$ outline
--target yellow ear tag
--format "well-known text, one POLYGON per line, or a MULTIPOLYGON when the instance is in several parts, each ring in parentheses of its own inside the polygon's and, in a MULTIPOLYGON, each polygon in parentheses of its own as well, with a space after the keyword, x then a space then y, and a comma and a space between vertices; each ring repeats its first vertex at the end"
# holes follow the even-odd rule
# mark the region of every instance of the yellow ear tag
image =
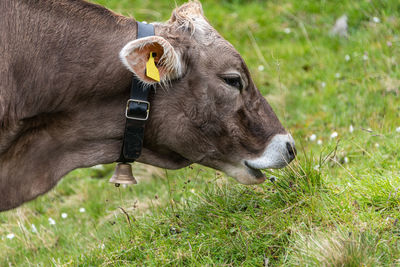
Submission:
POLYGON ((150 52, 150 56, 148 61, 146 64, 146 76, 158 82, 160 81, 160 77, 159 72, 155 64, 154 57, 157 54, 153 52, 150 52))

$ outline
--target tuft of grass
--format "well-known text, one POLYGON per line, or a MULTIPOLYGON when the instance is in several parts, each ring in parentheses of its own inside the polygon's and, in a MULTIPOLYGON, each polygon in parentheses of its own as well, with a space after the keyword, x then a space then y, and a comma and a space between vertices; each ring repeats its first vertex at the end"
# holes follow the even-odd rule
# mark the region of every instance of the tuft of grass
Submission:
POLYGON ((305 154, 304 152, 301 163, 297 158, 293 163, 286 168, 280 171, 271 172, 269 173, 273 174, 270 178, 274 186, 274 188, 277 192, 275 202, 289 203, 293 204, 304 198, 317 195, 319 191, 323 190, 324 184, 323 177, 320 170, 325 162, 321 159, 317 160, 313 158, 312 154, 305 154))
POLYGON ((375 235, 367 232, 357 233, 341 230, 333 230, 330 232, 326 232, 314 231, 310 234, 298 233, 295 240, 292 245, 295 249, 289 261, 291 266, 330 266, 334 267, 345 266, 376 266, 381 265, 380 259, 382 255, 380 255, 376 246, 379 246, 378 241, 375 235))

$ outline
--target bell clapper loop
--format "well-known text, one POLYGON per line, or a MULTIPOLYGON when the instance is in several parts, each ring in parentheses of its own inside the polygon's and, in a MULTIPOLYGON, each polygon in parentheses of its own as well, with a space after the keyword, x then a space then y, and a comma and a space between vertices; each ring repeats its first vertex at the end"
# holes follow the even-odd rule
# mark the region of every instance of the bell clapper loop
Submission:
POLYGON ((116 187, 118 187, 122 184, 137 184, 137 182, 132 173, 132 169, 131 164, 127 163, 119 163, 116 165, 116 169, 114 175, 110 178, 109 183, 114 183, 116 187))

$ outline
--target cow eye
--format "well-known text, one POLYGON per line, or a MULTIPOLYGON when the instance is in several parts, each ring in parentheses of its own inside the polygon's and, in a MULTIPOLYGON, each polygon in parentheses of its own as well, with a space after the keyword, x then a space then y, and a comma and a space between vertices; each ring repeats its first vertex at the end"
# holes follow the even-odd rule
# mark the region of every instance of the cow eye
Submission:
POLYGON ((224 76, 226 77, 222 77, 222 78, 226 84, 227 84, 240 90, 242 90, 243 84, 242 86, 242 82, 240 76, 224 76))

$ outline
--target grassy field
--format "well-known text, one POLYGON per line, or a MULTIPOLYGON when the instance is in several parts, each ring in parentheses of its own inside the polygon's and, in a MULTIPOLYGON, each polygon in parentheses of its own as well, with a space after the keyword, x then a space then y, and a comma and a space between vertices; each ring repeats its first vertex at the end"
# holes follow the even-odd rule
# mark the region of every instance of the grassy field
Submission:
MULTIPOLYGON (((400 127, 400 88, 400 1, 394 0, 297 1, 203 0, 203 7, 207 16, 216 29, 235 46, 245 59, 259 88, 266 97, 283 123, 292 133, 297 143, 299 154, 295 162, 285 170, 268 171, 268 175, 276 177, 258 186, 242 186, 221 173, 196 165, 177 171, 168 171, 136 164, 134 172, 141 179, 139 185, 116 188, 107 182, 113 171, 112 165, 74 171, 49 193, 17 209, 0 214, 0 266, 138 266, 185 265, 276 266, 400 266, 400 127), (348 18, 348 38, 331 36, 330 31, 336 19, 345 14, 348 18)), ((175 5, 173 1, 103 0, 98 2, 118 12, 146 21, 165 21, 175 5)))

